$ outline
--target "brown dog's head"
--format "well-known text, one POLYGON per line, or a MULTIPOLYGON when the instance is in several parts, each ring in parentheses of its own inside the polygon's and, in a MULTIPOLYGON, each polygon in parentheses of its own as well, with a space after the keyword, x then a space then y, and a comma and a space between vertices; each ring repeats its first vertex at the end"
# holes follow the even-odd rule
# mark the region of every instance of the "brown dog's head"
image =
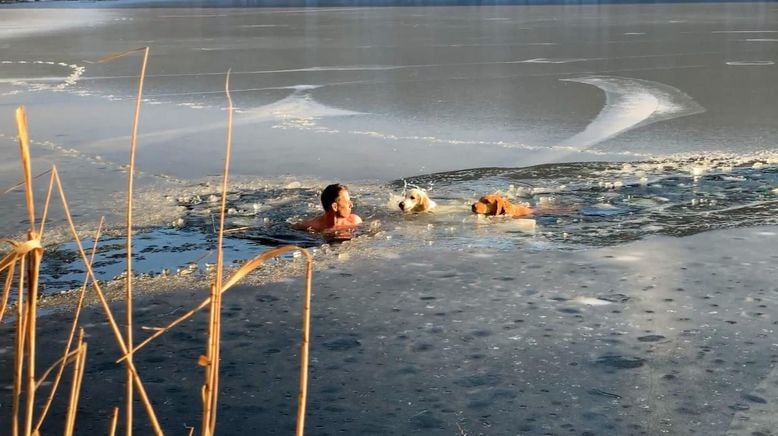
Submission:
POLYGON ((475 203, 472 204, 471 208, 473 213, 494 216, 507 214, 511 207, 509 202, 504 198, 497 194, 490 194, 482 197, 475 203))

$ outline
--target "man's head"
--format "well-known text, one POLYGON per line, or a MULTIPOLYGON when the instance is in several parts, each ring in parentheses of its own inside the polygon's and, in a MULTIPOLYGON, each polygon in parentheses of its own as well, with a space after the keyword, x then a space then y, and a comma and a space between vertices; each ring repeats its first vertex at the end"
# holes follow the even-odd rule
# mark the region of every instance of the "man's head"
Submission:
POLYGON ((331 184, 322 191, 321 200, 325 212, 335 213, 339 218, 345 218, 349 216, 353 207, 347 187, 341 184, 331 184))

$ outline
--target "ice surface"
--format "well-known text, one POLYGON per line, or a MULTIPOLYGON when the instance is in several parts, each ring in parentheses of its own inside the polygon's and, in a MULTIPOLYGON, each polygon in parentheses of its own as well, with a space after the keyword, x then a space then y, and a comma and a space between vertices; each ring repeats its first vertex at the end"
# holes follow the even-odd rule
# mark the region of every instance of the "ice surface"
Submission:
MULTIPOLYGON (((314 278, 312 357, 307 426, 355 435, 370 432, 381 434, 456 434, 459 428, 471 433, 486 428, 496 434, 586 432, 700 434, 743 434, 774 429, 776 413, 772 398, 776 379, 772 308, 778 301, 776 284, 774 226, 702 233, 688 238, 657 237, 633 243, 582 251, 407 247, 389 260, 371 245, 358 242, 347 249, 348 257, 319 263, 314 278), (622 260, 642 252, 641 263, 622 260)), ((228 345, 223 351, 223 388, 220 415, 222 429, 288 427, 290 415, 278 412, 293 407, 298 368, 294 351, 300 335, 294 320, 299 316, 301 278, 261 286, 261 274, 225 295, 224 339, 228 345)), ((199 352, 193 332, 206 321, 201 317, 175 330, 162 345, 138 355, 142 374, 154 381, 157 374, 178 374, 148 385, 152 399, 173 388, 183 390, 177 406, 159 405, 166 429, 187 420, 197 406, 196 385, 180 382, 196 370, 159 357, 161 353, 195 361, 199 352)), ((114 357, 107 353, 91 358, 86 380, 99 376, 101 383, 85 383, 86 397, 99 396, 119 383, 122 367, 113 364, 114 357)), ((191 291, 187 288, 183 299, 151 296, 137 316, 157 322, 169 312, 186 310, 191 291)), ((100 322, 91 331, 90 346, 111 335, 100 322)), ((109 420, 108 406, 96 405, 98 414, 109 420)))
POLYGON ((704 108, 683 92, 673 87, 661 83, 629 78, 609 76, 591 76, 562 80, 590 84, 604 90, 606 98, 605 106, 595 119, 588 125, 584 131, 562 142, 562 146, 568 146, 578 149, 584 149, 630 129, 663 120, 692 115, 704 112, 704 108))

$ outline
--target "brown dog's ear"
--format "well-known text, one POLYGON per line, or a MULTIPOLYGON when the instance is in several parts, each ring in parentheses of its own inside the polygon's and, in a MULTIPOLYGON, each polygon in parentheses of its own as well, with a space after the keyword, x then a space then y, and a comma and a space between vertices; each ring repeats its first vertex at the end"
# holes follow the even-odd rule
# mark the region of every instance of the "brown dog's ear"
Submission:
POLYGON ((506 206, 506 201, 504 198, 498 197, 496 200, 496 208, 495 215, 502 215, 507 213, 508 209, 507 204, 506 206))

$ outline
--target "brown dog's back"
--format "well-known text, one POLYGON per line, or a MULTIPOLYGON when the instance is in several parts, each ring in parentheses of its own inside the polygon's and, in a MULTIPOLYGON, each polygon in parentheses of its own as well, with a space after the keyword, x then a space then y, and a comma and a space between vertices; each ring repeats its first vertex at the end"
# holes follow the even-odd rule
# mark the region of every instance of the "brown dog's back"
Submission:
POLYGON ((531 215, 535 212, 533 209, 527 206, 523 205, 514 205, 509 203, 509 207, 510 213, 506 213, 506 215, 510 215, 514 217, 517 217, 531 215))
POLYGON ((505 198, 498 194, 490 194, 482 197, 470 207, 475 214, 480 214, 494 216, 504 215, 516 217, 524 216, 533 214, 533 209, 524 205, 515 205, 505 198))

